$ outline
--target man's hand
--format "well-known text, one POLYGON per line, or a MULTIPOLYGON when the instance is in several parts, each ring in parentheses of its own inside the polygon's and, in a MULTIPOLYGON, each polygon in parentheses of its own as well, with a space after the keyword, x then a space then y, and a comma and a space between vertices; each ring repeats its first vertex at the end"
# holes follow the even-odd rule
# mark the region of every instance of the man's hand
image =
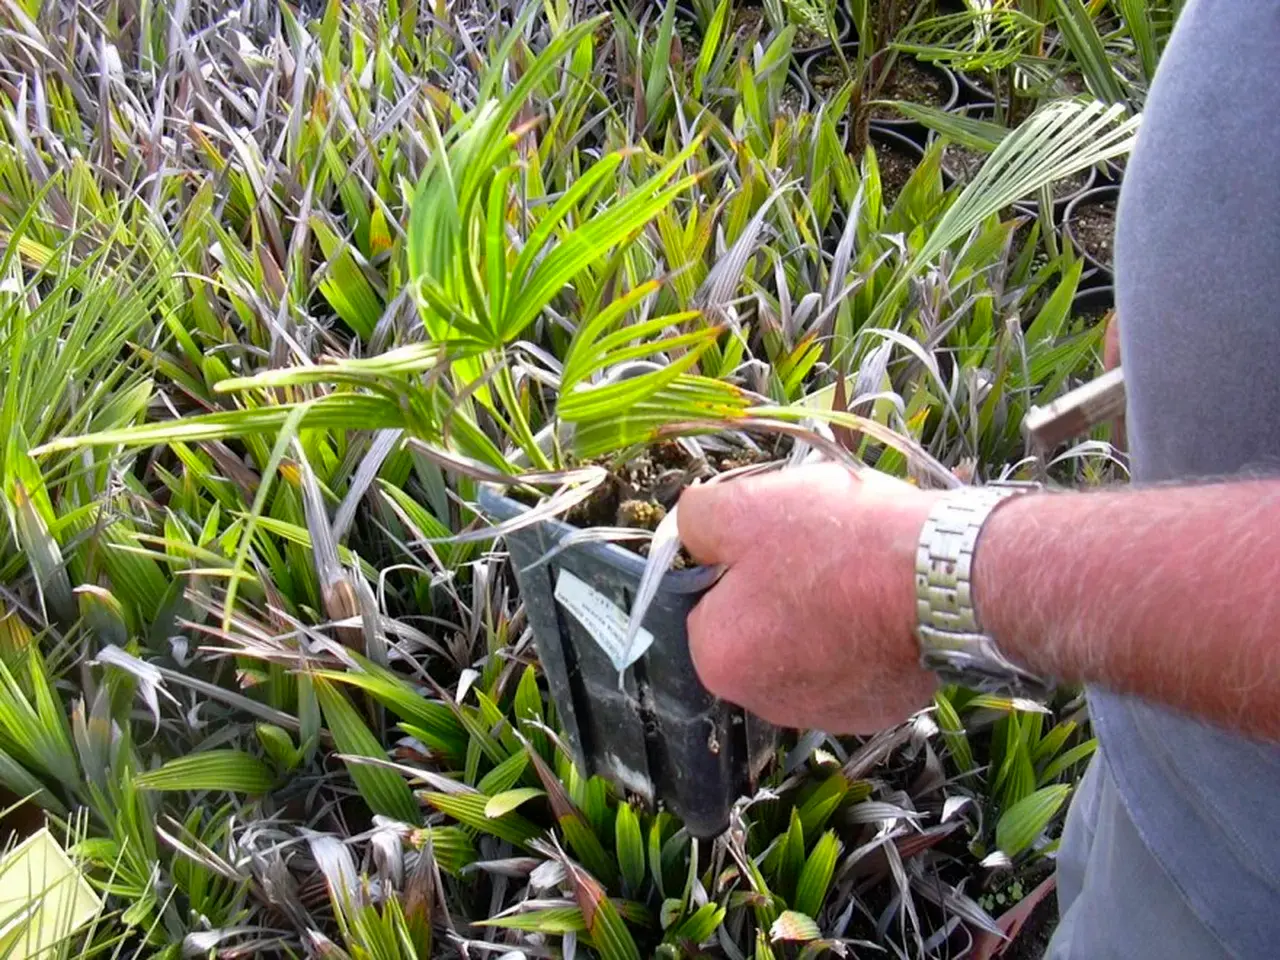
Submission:
MULTIPOLYGON (((1280 598, 1273 575, 1280 567, 1280 477, 1190 486, 1017 496, 990 516, 974 556, 972 582, 979 619, 1008 657, 1034 672, 1068 683, 1089 683, 1146 699, 1236 731, 1280 744, 1280 598)), ((864 735, 901 721, 928 703, 938 681, 918 664, 913 562, 919 533, 939 492, 925 492, 871 470, 857 478, 840 465, 824 464, 686 490, 679 502, 679 536, 696 559, 728 568, 689 617, 691 653, 699 677, 709 690, 778 725, 864 735)))
POLYGON ((902 720, 928 704, 938 681, 920 666, 915 626, 914 564, 917 539, 936 495, 870 470, 862 480, 838 464, 821 464, 685 490, 679 502, 678 518, 681 541, 697 561, 729 568, 692 612, 688 622, 692 657, 700 679, 710 691, 777 725, 867 735, 902 720))

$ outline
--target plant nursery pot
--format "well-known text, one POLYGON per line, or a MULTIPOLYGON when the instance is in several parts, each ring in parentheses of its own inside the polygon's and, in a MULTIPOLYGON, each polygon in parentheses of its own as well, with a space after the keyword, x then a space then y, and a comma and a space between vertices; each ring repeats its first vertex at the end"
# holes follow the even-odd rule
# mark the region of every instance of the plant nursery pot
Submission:
POLYGON ((787 83, 782 95, 781 109, 794 117, 812 110, 813 104, 811 91, 800 72, 794 68, 790 68, 787 74, 787 83))
MULTIPOLYGON (((910 69, 920 70, 939 82, 941 91, 937 103, 931 105, 943 110, 954 110, 959 98, 959 88, 954 74, 948 69, 902 56, 898 62, 910 64, 910 69)), ((824 102, 831 92, 826 85, 818 81, 818 70, 825 57, 832 53, 832 48, 824 48, 806 55, 801 63, 801 70, 815 104, 824 102)), ((871 124, 884 128, 898 131, 923 146, 928 140, 929 130, 924 125, 905 117, 894 114, 886 116, 872 115, 871 124)), ((847 56, 856 55, 857 46, 856 42, 841 45, 847 56)), ((890 108, 879 108, 880 112, 891 113, 890 108)), ((843 81, 839 81, 832 89, 838 89, 843 81)), ((880 99, 893 99, 883 95, 880 99)))
MULTIPOLYGON (((926 148, 904 131, 890 127, 881 126, 879 121, 872 121, 869 130, 869 139, 879 152, 886 146, 897 148, 903 152, 910 153, 917 165, 923 160, 926 148)), ((949 189, 955 182, 955 176, 944 167, 941 172, 944 189, 949 189)))
MULTIPOLYGON (((908 69, 921 71, 941 83, 942 89, 941 102, 937 104, 929 104, 945 111, 952 111, 958 106, 960 97, 958 81, 953 71, 944 67, 916 60, 910 57, 900 56, 897 63, 908 65, 908 69)), ((884 116, 873 115, 871 121, 888 129, 897 130, 922 144, 926 143, 932 131, 923 124, 913 119, 898 115, 884 116)), ((912 102, 910 98, 900 98, 912 102)))
POLYGON ((1105 160, 1095 182, 1096 186, 1110 185, 1118 187, 1122 185, 1128 157, 1124 156, 1115 159, 1105 160))
MULTIPOLYGON (((506 540, 537 649, 564 732, 580 767, 588 775, 598 774, 647 803, 671 810, 696 837, 714 837, 726 828, 732 804, 742 795, 753 793, 758 776, 772 756, 777 740, 775 729, 709 693, 699 681, 689 652, 685 618, 718 577, 715 569, 703 567, 667 573, 642 625, 654 637, 647 651, 620 675, 605 648, 620 645, 645 563, 642 557, 608 542, 583 542, 567 547, 543 564, 529 568, 577 528, 556 519, 508 533, 506 540)), ((480 508, 499 521, 517 517, 529 508, 492 487, 481 488, 480 508)))
MULTIPOLYGON (((837 40, 843 46, 849 43, 853 36, 853 21, 842 3, 835 8, 835 17, 837 24, 837 40)), ((823 39, 817 42, 802 43, 797 32, 797 40, 792 52, 793 57, 799 59, 831 49, 830 41, 823 39)))
POLYGON ((1071 313, 1072 317, 1095 314, 1100 316, 1114 308, 1114 288, 1109 285, 1084 286, 1082 275, 1082 281, 1072 302, 1071 313))
POLYGON ((1109 291, 1113 290, 1111 275, 1086 264, 1077 283, 1077 296, 1101 290, 1109 291))
MULTIPOLYGON (((800 72, 816 104, 823 102, 846 81, 843 77, 836 80, 833 85, 816 83, 816 68, 826 56, 835 52, 835 48, 827 46, 810 52, 799 59, 800 72)), ((857 45, 856 40, 841 44, 841 49, 847 58, 856 57, 857 45)))
POLYGON ((989 98, 979 101, 957 103, 951 112, 957 114, 972 117, 983 120, 994 121, 996 114, 996 104, 989 98))
POLYGON ((1114 280, 1113 255, 1115 206, 1119 195, 1119 187, 1108 185, 1083 192, 1072 199, 1063 216, 1063 231, 1073 246, 1096 272, 1099 285, 1110 285, 1114 280), (1105 210, 1110 207, 1109 226, 1105 210))
MULTIPOLYGON (((990 155, 958 144, 951 143, 945 148, 942 159, 942 166, 945 173, 955 182, 968 183, 990 155)), ((983 120, 989 120, 994 116, 995 106, 991 101, 962 105, 951 112, 956 114, 983 120)), ((928 130, 927 143, 931 144, 941 136, 936 131, 928 130)))
POLYGON ((994 93, 990 86, 979 76, 955 70, 955 76, 960 94, 960 105, 986 103, 993 103, 994 93))
MULTIPOLYGON (((641 582, 646 560, 632 551, 604 541, 575 543, 538 562, 579 528, 555 518, 508 533, 505 539, 541 662, 565 737, 585 775, 599 775, 651 806, 665 808, 680 818, 691 835, 702 838, 723 832, 736 799, 753 792, 779 741, 778 729, 711 695, 699 681, 689 652, 686 622, 689 613, 718 577, 716 569, 704 567, 667 572, 641 624, 653 641, 620 675, 606 648, 624 640, 632 603, 641 582)), ((519 516, 530 508, 493 485, 481 485, 478 497, 480 510, 500 522, 519 516)), ((613 383, 663 368, 660 362, 647 360, 622 363, 605 374, 602 383, 613 383)), ((553 448, 553 427, 548 426, 535 438, 544 451, 553 448)), ((562 426, 559 442, 567 447, 572 439, 562 426)))
MULTIPOLYGON (((1068 209, 1074 201, 1087 194, 1097 186, 1098 172, 1096 168, 1090 167, 1085 172, 1074 175, 1078 180, 1074 188, 1064 192, 1054 198, 1052 212, 1053 223, 1060 226, 1064 224, 1068 209)), ((1019 212, 1028 216, 1035 217, 1039 216, 1039 203, 1033 196, 1016 202, 1013 207, 1019 212)))
MULTIPOLYGON (((842 45, 849 40, 853 31, 853 22, 847 10, 842 5, 835 8, 835 17, 837 24, 837 39, 842 45)), ((798 58, 812 53, 824 51, 830 47, 830 41, 823 36, 808 43, 797 41, 792 47, 792 56, 798 58)), ((707 25, 701 21, 693 7, 685 3, 676 3, 675 16, 695 25, 702 32, 707 25)), ((734 9, 739 11, 749 9, 762 10, 762 3, 744 2, 737 5, 734 9)), ((735 31, 731 21, 726 27, 725 34, 730 35, 735 31)), ((654 4, 661 11, 662 4, 654 4)), ((767 44, 768 36, 761 37, 767 44)))
MULTIPOLYGON (((913 173, 923 158, 926 149, 900 131, 883 128, 872 122, 869 128, 868 135, 871 146, 875 147, 881 172, 883 203, 889 206, 895 201, 910 174, 903 170, 895 176, 893 170, 887 169, 888 161, 885 154, 885 147, 893 148, 894 153, 910 157, 910 168, 913 173), (885 192, 886 182, 895 186, 885 192)), ((836 243, 847 225, 847 212, 838 205, 833 210, 825 232, 836 243)), ((956 181, 952 175, 944 168, 940 170, 943 189, 950 189, 956 181)), ((848 134, 848 123, 846 119, 839 124, 838 132, 843 142, 848 134)))

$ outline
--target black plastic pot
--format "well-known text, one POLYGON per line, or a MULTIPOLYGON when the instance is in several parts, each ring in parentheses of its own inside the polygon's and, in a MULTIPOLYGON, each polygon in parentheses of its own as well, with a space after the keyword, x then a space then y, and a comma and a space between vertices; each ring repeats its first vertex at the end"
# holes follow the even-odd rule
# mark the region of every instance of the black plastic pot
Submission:
MULTIPOLYGON (((985 120, 990 120, 995 115, 995 106, 991 101, 963 105, 953 110, 953 113, 985 120)), ((950 163, 944 151, 942 159, 942 168, 954 183, 962 180, 962 172, 954 164, 950 163)), ((927 143, 932 144, 940 135, 931 129, 928 133, 927 143)))
POLYGON ((1105 161, 1096 181, 1097 186, 1109 185, 1118 187, 1122 184, 1128 156, 1118 158, 1105 161))
MULTIPOLYGON (((835 15, 838 30, 837 40, 843 46, 849 43, 853 36, 853 22, 844 5, 836 6, 835 15)), ((823 52, 831 48, 831 42, 824 40, 818 43, 805 46, 794 46, 792 53, 795 58, 802 59, 810 55, 823 52)))
POLYGON ((869 129, 869 140, 874 144, 889 144, 902 147, 910 152, 919 159, 923 159, 926 148, 913 138, 898 129, 882 125, 880 120, 870 122, 869 129))
MULTIPOLYGON (((940 110, 949 111, 955 109, 959 103, 959 86, 954 72, 947 68, 921 61, 913 61, 916 66, 937 77, 942 81, 946 92, 944 102, 938 106, 940 110)), ((885 128, 899 131, 922 144, 926 143, 931 133, 929 128, 915 120, 905 117, 893 118, 874 117, 873 122, 885 128)), ((900 57, 899 62, 910 58, 900 57)))
MULTIPOLYGON (((879 121, 873 121, 869 129, 869 140, 873 146, 893 145, 911 153, 917 159, 917 163, 924 158, 925 149, 922 145, 901 130, 881 126, 879 121)), ((955 177, 944 168, 941 172, 943 188, 948 189, 955 184, 955 177)))
MULTIPOLYGON (((882 148, 887 145, 899 148, 913 157, 917 165, 924 155, 924 148, 913 140, 898 131, 882 128, 873 123, 869 127, 868 135, 871 145, 876 148, 878 157, 882 148)), ((824 230, 824 235, 830 237, 833 243, 838 241, 846 226, 848 211, 837 204, 832 210, 831 216, 824 230)), ((943 189, 950 189, 954 184, 954 177, 943 168, 941 174, 943 189)), ((838 131, 842 140, 847 137, 848 129, 847 120, 840 124, 838 131)), ((887 209, 897 197, 892 198, 884 197, 883 201, 887 209)))
MULTIPOLYGON (((842 44, 846 43, 851 37, 853 30, 853 23, 848 11, 841 5, 834 10, 837 23, 837 39, 842 44)), ((793 46, 792 56, 798 60, 809 54, 825 51, 830 48, 830 41, 824 40, 805 46, 793 46)), ((676 17, 696 25, 700 31, 705 27, 699 20, 696 11, 690 6, 683 3, 677 3, 675 13, 676 17)), ((725 34, 732 34, 731 25, 727 24, 725 34)), ((754 5, 742 4, 734 9, 741 9, 754 5)))
POLYGON ((994 93, 987 85, 981 84, 978 79, 971 75, 961 71, 954 71, 960 93, 960 105, 974 104, 993 103, 994 93))
POLYGON ((1086 287, 1082 283, 1072 302, 1072 316, 1078 315, 1082 313, 1099 310, 1106 311, 1114 308, 1114 287, 1109 283, 1086 287))
POLYGON ((1108 286, 1113 282, 1114 272, 1112 264, 1104 263, 1088 251, 1077 238, 1073 229, 1073 221, 1077 213, 1090 205, 1102 202, 1117 202, 1119 194, 1119 187, 1108 185, 1083 192, 1075 197, 1068 206, 1063 217, 1063 232, 1074 248, 1087 262, 1094 272, 1093 286, 1108 286))
POLYGON ((994 121, 996 114, 996 105, 991 99, 979 101, 967 102, 956 105, 951 112, 962 115, 974 117, 983 120, 994 121))
MULTIPOLYGON (((896 118, 875 117, 871 123, 882 128, 896 130, 911 138, 919 145, 926 144, 929 132, 927 127, 907 117, 896 118)), ((959 89, 955 75, 948 69, 916 60, 916 65, 940 78, 946 91, 944 102, 937 106, 945 110, 952 110, 959 102, 959 89)), ((801 63, 801 70, 815 104, 824 102, 828 94, 815 83, 813 72, 817 64, 826 56, 832 53, 831 47, 812 52, 804 57, 801 63)), ((841 45, 847 57, 856 56, 857 42, 841 45)))
MULTIPOLYGON (((797 58, 798 66, 798 75, 808 91, 810 100, 815 108, 826 103, 831 91, 821 90, 813 81, 812 71, 815 64, 825 56, 834 52, 835 48, 828 46, 807 53, 797 58)), ((850 42, 841 45, 841 49, 845 52, 846 58, 856 56, 857 42, 850 42)))
MULTIPOLYGON (((1087 179, 1084 185, 1069 194, 1053 199, 1052 218, 1056 225, 1061 226, 1065 221, 1066 212, 1072 203, 1097 188, 1098 178, 1098 172, 1096 168, 1089 168, 1087 179)), ((1017 211, 1028 216, 1035 217, 1039 216, 1039 202, 1034 196, 1017 202, 1013 205, 1017 211)))
MULTIPOLYGON (((576 528, 552 519, 507 535, 506 540, 536 646, 563 728, 581 771, 601 776, 648 804, 671 810, 695 837, 713 837, 725 830, 733 803, 753 791, 778 742, 776 729, 710 694, 699 682, 689 652, 685 618, 716 579, 716 571, 706 567, 670 572, 664 579, 642 625, 654 638, 648 650, 624 671, 620 688, 616 668, 595 636, 609 634, 608 618, 625 626, 644 569, 644 558, 610 543, 576 543, 536 567, 528 569, 576 528)), ((516 517, 529 508, 487 486, 479 494, 480 509, 498 521, 516 517)))
MULTIPOLYGON (((997 99, 994 89, 987 77, 979 73, 967 73, 960 71, 955 71, 960 93, 960 104, 991 103, 997 99)), ((1041 98, 1074 95, 1072 91, 1060 84, 1057 89, 1047 88, 1040 94, 1041 98)), ((999 99, 1006 111, 1012 108, 1013 104, 1010 93, 1006 88, 1002 87, 999 99)), ((1023 96, 1033 95, 1029 92, 1024 91, 1023 96)), ((1029 109, 1024 105, 1023 109, 1029 109)))
POLYGON ((799 71, 795 67, 788 69, 787 78, 787 89, 794 91, 798 94, 799 102, 791 112, 793 116, 811 111, 813 107, 812 92, 799 71))

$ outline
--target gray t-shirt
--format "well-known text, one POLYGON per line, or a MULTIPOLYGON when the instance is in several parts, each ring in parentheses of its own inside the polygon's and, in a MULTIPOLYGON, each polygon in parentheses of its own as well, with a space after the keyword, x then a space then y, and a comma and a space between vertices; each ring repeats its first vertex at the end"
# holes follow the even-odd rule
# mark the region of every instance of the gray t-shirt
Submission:
MULTIPOLYGON (((1135 483, 1275 470, 1280 461, 1280 5, 1272 0, 1189 0, 1161 61, 1121 193, 1116 236, 1117 303, 1128 394, 1128 424, 1135 483)), ((1280 957, 1280 745, 1254 742, 1138 700, 1089 691, 1096 731, 1134 825, 1206 925, 1236 956, 1280 957)), ((1240 577, 1276 576, 1278 570, 1239 570, 1240 577)))

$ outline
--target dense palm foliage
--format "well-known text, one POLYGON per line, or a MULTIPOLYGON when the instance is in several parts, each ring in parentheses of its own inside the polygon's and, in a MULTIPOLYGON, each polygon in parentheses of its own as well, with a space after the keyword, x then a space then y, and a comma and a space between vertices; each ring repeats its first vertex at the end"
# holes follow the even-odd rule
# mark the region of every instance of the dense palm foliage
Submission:
POLYGON ((1077 295, 1103 283, 1063 238, 1052 202, 1055 184, 1119 170, 1177 4, 1058 0, 1014 4, 695 0, 691 4, 406 0, 380 5, 46 3, 21 0, 0 11, 0 380, 4 519, 0 531, 0 772, 15 837, 47 816, 105 900, 101 917, 62 946, 66 955, 782 957, 866 949, 906 957, 952 955, 994 922, 987 910, 1046 872, 1063 807, 1093 745, 1079 702, 1017 703, 948 688, 928 712, 866 741, 796 730, 714 843, 577 767, 561 736, 502 542, 476 506, 477 482, 503 478, 560 510, 662 432, 733 435, 785 429, 924 484, 1020 471, 1091 484, 1123 471, 1105 431, 1048 461, 1027 451, 1018 426, 1027 408, 1096 373, 1103 326, 1077 295), (911 126, 875 123, 880 57, 891 54, 963 69, 1016 92, 983 119, 922 104, 894 108, 911 126), (834 89, 814 97, 800 59, 836 38, 849 53, 834 89), (957 143, 985 158, 975 176, 958 183, 943 161, 957 143), (614 383, 607 373, 630 360, 658 361, 639 377, 614 383), (885 160, 895 150, 911 160, 905 177, 885 160))

